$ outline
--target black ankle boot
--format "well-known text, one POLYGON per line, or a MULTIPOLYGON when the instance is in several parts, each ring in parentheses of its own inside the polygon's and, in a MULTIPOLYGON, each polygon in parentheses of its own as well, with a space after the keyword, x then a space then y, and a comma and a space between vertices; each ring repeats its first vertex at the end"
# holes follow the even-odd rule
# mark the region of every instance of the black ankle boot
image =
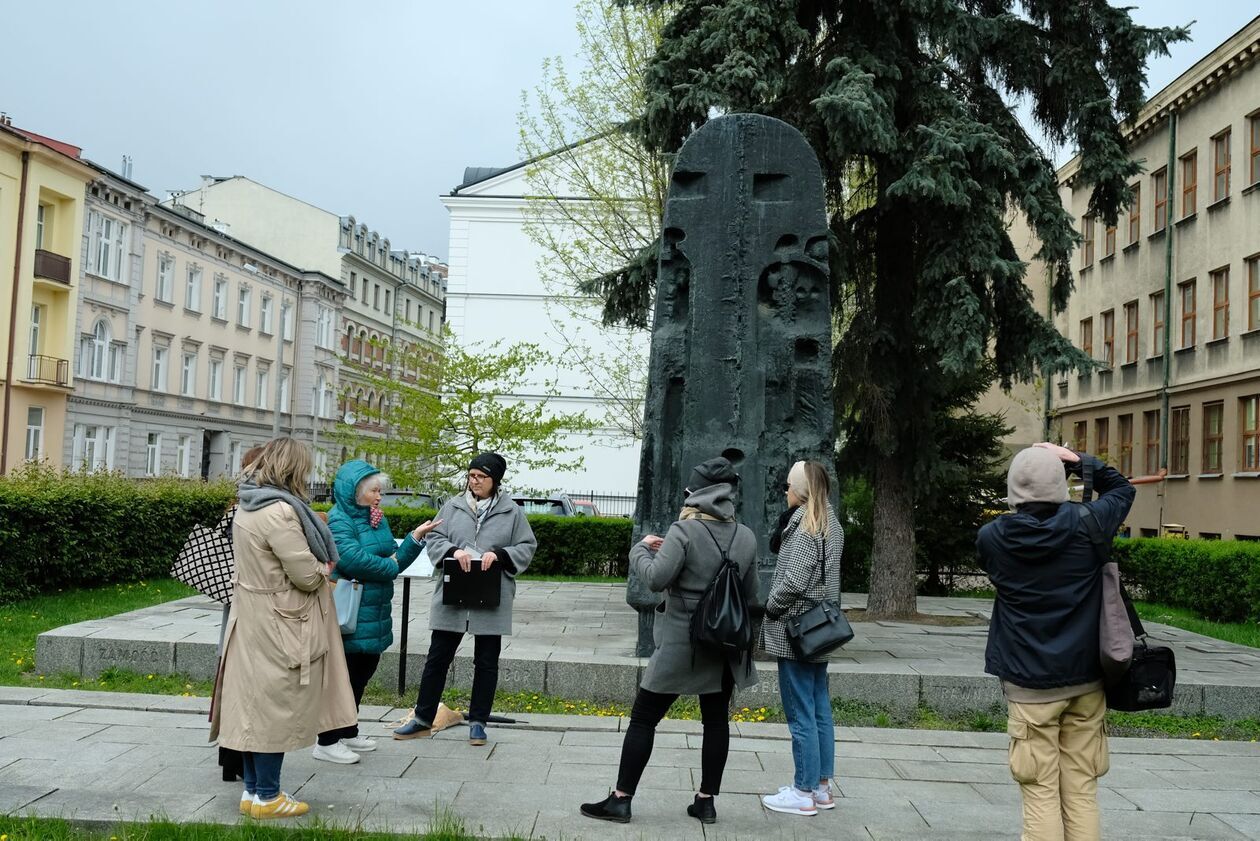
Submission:
POLYGON ((699 820, 704 824, 712 824, 716 822, 715 798, 711 797, 702 797, 697 794, 694 798, 693 804, 689 805, 686 810, 687 814, 699 820))
POLYGON ((583 815, 595 819, 627 824, 631 819, 631 806, 632 796, 618 797, 611 791, 607 798, 599 802, 582 804, 580 810, 583 815))

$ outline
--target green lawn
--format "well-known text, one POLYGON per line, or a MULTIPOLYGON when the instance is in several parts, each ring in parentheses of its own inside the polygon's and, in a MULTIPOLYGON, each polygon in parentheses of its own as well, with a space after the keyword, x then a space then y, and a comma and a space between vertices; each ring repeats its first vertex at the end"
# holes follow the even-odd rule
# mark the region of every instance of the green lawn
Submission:
POLYGON ((477 837, 467 831, 462 821, 448 814, 434 820, 423 834, 398 834, 338 828, 317 818, 303 818, 290 821, 291 827, 245 821, 238 825, 187 824, 159 821, 141 824, 121 823, 102 829, 80 827, 63 820, 26 817, 0 817, 0 841, 400 841, 405 838, 417 841, 473 841, 477 837))
POLYGON ((1214 622, 1203 619, 1191 610, 1155 603, 1135 602, 1135 606, 1141 619, 1168 625, 1221 640, 1260 649, 1260 623, 1226 623, 1214 622))

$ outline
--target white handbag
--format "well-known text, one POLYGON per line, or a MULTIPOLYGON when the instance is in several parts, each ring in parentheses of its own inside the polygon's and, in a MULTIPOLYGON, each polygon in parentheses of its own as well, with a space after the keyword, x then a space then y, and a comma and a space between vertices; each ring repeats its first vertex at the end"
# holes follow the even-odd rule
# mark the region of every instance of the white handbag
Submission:
POLYGON ((338 624, 342 635, 353 635, 357 627, 357 619, 362 596, 363 585, 358 581, 351 579, 337 579, 333 594, 338 624))

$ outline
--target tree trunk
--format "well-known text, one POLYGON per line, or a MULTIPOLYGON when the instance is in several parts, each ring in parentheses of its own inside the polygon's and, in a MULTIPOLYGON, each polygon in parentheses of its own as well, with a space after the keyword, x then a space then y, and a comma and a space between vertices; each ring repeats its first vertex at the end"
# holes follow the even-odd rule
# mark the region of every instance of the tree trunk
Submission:
POLYGON ((917 609, 915 562, 914 505, 913 487, 908 475, 908 467, 899 455, 879 457, 874 470, 873 554, 867 612, 869 616, 888 619, 913 617, 917 609))

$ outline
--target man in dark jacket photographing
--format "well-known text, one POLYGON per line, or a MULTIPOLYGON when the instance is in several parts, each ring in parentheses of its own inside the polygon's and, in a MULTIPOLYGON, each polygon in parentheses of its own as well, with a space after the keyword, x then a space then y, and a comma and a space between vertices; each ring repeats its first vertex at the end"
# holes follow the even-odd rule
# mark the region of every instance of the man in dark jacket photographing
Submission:
POLYGON ((980 561, 997 591, 986 651, 986 671, 1001 678, 1008 705, 1011 773, 1022 789, 1024 841, 1087 841, 1100 838, 1096 780, 1109 769, 1109 753, 1103 726, 1106 704, 1099 661, 1099 620, 1102 594, 1099 558, 1082 517, 1081 506, 1068 503, 1067 475, 1090 469, 1098 499, 1086 504, 1106 536, 1115 534, 1134 501, 1135 489, 1123 475, 1097 458, 1043 442, 1016 454, 1008 470, 1008 503, 1012 512, 981 528, 977 543, 980 561))

